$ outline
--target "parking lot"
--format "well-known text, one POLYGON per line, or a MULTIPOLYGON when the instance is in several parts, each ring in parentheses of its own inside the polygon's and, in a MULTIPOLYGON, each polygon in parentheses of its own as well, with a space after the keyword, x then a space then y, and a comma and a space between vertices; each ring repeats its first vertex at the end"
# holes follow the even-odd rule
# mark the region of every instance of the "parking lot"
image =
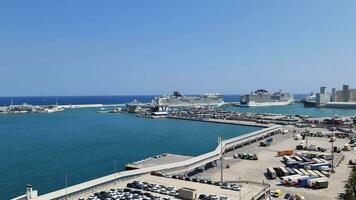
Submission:
POLYGON ((238 185, 238 190, 228 189, 219 185, 215 185, 212 183, 203 183, 185 180, 176 179, 168 177, 164 177, 153 175, 146 175, 137 177, 118 182, 115 187, 106 188, 105 190, 92 194, 87 194, 82 197, 82 199, 89 200, 99 200, 108 198, 119 199, 137 199, 158 200, 181 199, 178 194, 178 190, 182 188, 188 188, 196 190, 197 196, 198 197, 203 200, 232 200, 241 198, 242 199, 251 199, 256 195, 264 190, 265 186, 258 184, 248 183, 250 184, 242 183, 238 185))
MULTIPOLYGON (((295 147, 301 143, 305 144, 306 140, 295 140, 293 137, 293 129, 289 127, 290 130, 288 134, 284 135, 278 135, 273 137, 273 141, 271 145, 266 147, 260 147, 259 144, 252 144, 228 153, 224 157, 224 180, 246 180, 267 183, 271 185, 271 190, 279 189, 284 194, 280 197, 282 200, 286 193, 296 194, 301 194, 307 199, 335 199, 340 192, 343 192, 345 183, 351 170, 347 164, 349 159, 356 159, 355 151, 353 150, 335 154, 335 158, 340 158, 344 155, 344 160, 335 169, 335 174, 332 174, 329 180, 329 187, 325 189, 321 189, 317 190, 299 187, 288 187, 280 185, 280 179, 269 180, 265 174, 267 167, 280 167, 285 165, 281 162, 283 157, 277 157, 277 151, 291 149, 295 151, 295 147), (232 154, 241 152, 253 154, 257 154, 259 160, 250 160, 234 159, 232 154), (226 169, 227 164, 230 168, 226 169)), ((326 153, 330 153, 331 147, 330 139, 326 137, 308 137, 308 145, 314 145, 326 148, 326 153)), ((196 176, 208 178, 214 180, 220 180, 220 167, 216 167, 199 174, 196 176)), ((350 141, 346 139, 337 138, 333 145, 341 148, 350 141)), ((318 129, 317 132, 322 131, 326 132, 326 130, 318 129)), ((297 133, 303 131, 297 129, 297 133)))

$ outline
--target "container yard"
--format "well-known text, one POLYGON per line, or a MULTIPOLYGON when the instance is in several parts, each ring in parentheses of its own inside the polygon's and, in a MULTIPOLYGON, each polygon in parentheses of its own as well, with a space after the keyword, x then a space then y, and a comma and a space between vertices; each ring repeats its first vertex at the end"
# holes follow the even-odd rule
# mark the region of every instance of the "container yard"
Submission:
MULTIPOLYGON (((265 146, 258 144, 252 144, 239 149, 239 151, 244 151, 258 155, 258 161, 252 161, 230 157, 235 152, 230 152, 224 156, 224 170, 223 177, 225 181, 237 177, 241 180, 247 180, 271 184, 271 191, 276 190, 282 191, 282 195, 278 198, 283 199, 286 194, 295 195, 297 194, 305 197, 305 199, 334 199, 343 189, 345 179, 346 181, 351 170, 347 160, 355 159, 356 155, 354 150, 343 150, 338 152, 338 148, 350 142, 350 138, 344 138, 340 135, 332 144, 328 135, 330 131, 328 129, 316 128, 316 130, 310 129, 311 133, 315 131, 326 133, 319 137, 317 136, 301 137, 301 139, 295 140, 295 134, 305 135, 306 128, 298 128, 291 126, 284 126, 289 129, 289 134, 274 135, 272 144, 265 146), (308 150, 307 146, 313 145, 327 149, 323 153, 316 148, 308 150), (297 150, 297 145, 303 145, 302 150, 297 150), (335 167, 332 174, 332 166, 333 162, 335 167), (331 150, 333 150, 334 160, 332 160, 332 154, 331 150)), ((195 176, 207 177, 218 181, 221 177, 220 168, 213 168, 195 176)))

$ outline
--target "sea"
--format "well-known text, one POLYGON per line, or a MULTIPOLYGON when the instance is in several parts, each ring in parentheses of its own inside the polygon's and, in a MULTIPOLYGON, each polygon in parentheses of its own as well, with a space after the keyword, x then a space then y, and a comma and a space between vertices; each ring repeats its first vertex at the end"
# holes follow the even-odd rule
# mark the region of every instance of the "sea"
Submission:
MULTIPOLYGON (((84 108, 80 109, 68 109, 63 112, 54 113, 0 114, 0 199, 8 199, 25 193, 26 184, 31 184, 41 195, 65 187, 65 177, 67 173, 69 186, 113 173, 115 169, 115 161, 119 170, 123 170, 125 164, 163 153, 171 153, 192 156, 196 156, 212 150, 217 146, 217 138, 221 136, 226 139, 245 134, 260 129, 255 127, 233 125, 213 124, 201 122, 185 121, 166 119, 152 119, 140 118, 133 114, 125 113, 98 113, 99 108, 84 108)), ((154 96, 95 96, 67 97, 60 96, 56 97, 0 97, 0 105, 19 104, 26 103, 34 105, 55 104, 123 104, 136 99, 142 102, 150 102, 154 96)), ((356 110, 304 108, 302 104, 297 103, 289 106, 252 108, 228 107, 224 109, 251 112, 260 112, 308 115, 318 117, 336 115, 356 115, 356 110)), ((225 101, 239 101, 239 95, 225 95, 225 101)))

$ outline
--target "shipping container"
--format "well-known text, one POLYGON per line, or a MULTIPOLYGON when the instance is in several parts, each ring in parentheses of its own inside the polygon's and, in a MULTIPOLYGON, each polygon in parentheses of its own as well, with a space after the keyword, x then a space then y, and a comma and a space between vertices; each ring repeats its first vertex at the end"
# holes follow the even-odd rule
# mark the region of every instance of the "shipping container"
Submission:
POLYGON ((281 183, 284 185, 288 185, 292 184, 293 181, 297 180, 301 177, 304 177, 298 174, 295 175, 293 175, 281 177, 281 183))
POLYGON ((284 168, 290 173, 288 174, 293 175, 297 173, 291 169, 292 168, 286 167, 284 168))
POLYGON ((303 162, 303 159, 298 156, 294 156, 294 158, 296 161, 303 162))
POLYGON ((309 179, 308 182, 308 187, 310 187, 312 188, 316 187, 317 180, 318 181, 323 181, 321 182, 328 181, 327 178, 315 178, 313 179, 309 179))
POLYGON ((312 160, 304 156, 300 157, 306 162, 310 162, 312 160))
POLYGON ((309 173, 305 170, 301 168, 302 169, 299 169, 304 175, 309 176, 310 176, 310 173, 309 173))
POLYGON ((294 163, 286 164, 287 167, 292 168, 298 168, 298 162, 294 163))
POLYGON ((326 177, 324 174, 317 170, 313 170, 315 174, 316 173, 319 177, 326 177))
POLYGON ((298 186, 299 184, 299 179, 302 179, 310 177, 308 176, 299 176, 297 177, 293 177, 289 179, 289 185, 294 186, 298 186))
POLYGON ((314 179, 317 177, 310 176, 306 176, 308 177, 303 177, 298 179, 298 185, 302 187, 307 187, 308 185, 308 180, 310 179, 314 179))
POLYGON ((281 177, 285 175, 284 174, 282 170, 278 167, 272 169, 276 170, 275 171, 277 175, 277 177, 281 177))
POLYGON ((311 176, 316 177, 320 177, 318 175, 311 170, 306 170, 311 176))
POLYGON ((292 169, 296 172, 296 173, 300 175, 304 175, 301 171, 295 168, 292 169))
POLYGON ((267 168, 267 172, 268 176, 272 179, 276 179, 277 175, 276 171, 272 168, 267 168))
POLYGON ((286 162, 289 160, 291 160, 291 157, 286 155, 283 156, 283 161, 286 162))
POLYGON ((299 162, 293 159, 290 159, 284 162, 286 163, 284 164, 289 165, 298 165, 299 162))
POLYGON ((298 163, 298 168, 304 168, 304 166, 309 164, 313 164, 313 162, 305 162, 301 163, 298 163))
POLYGON ((316 170, 323 171, 330 171, 330 167, 328 166, 320 166, 319 169, 316 170))
POLYGON ((288 176, 289 174, 288 170, 286 170, 286 168, 282 166, 281 168, 280 166, 281 171, 283 172, 284 176, 288 176))
POLYGON ((311 159, 317 163, 322 163, 322 161, 321 161, 317 158, 315 158, 311 159))
POLYGON ((326 176, 326 177, 330 177, 330 173, 326 171, 322 171, 320 172, 326 176))
POLYGON ((331 167, 331 165, 328 161, 327 163, 320 163, 312 164, 310 165, 310 169, 315 170, 319 170, 321 166, 326 166, 331 167))
POLYGON ((283 155, 289 156, 293 155, 294 151, 292 150, 285 150, 281 151, 278 151, 277 154, 279 156, 285 156, 283 155))

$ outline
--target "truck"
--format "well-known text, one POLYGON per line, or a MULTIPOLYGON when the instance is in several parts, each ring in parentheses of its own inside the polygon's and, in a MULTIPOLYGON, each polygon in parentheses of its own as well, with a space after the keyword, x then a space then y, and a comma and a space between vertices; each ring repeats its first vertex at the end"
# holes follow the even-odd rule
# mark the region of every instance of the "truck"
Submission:
POLYGON ((285 185, 289 185, 293 183, 292 182, 296 180, 297 184, 298 183, 298 179, 301 177, 304 177, 298 174, 295 175, 285 176, 281 177, 281 184, 285 185))
POLYGON ((297 176, 295 177, 291 177, 289 180, 289 184, 292 186, 298 186, 299 184, 299 179, 302 179, 310 177, 308 176, 297 176))
POLYGON ((260 142, 260 146, 268 146, 272 143, 273 139, 274 138, 269 138, 264 141, 260 142))
POLYGON ((328 180, 326 179, 321 179, 316 181, 316 186, 315 187, 316 189, 320 189, 327 188, 329 184, 328 185, 328 180))
POLYGON ((329 183, 324 183, 329 181, 328 180, 327 178, 315 178, 313 179, 309 179, 308 182, 308 186, 311 188, 316 188, 317 186, 317 182, 321 183, 320 184, 319 187, 324 187, 325 189, 325 184, 327 188, 328 184, 329 183))
POLYGON ((308 185, 308 181, 309 179, 313 179, 317 178, 313 176, 309 176, 307 177, 303 177, 298 179, 298 185, 302 187, 307 187, 308 185))

